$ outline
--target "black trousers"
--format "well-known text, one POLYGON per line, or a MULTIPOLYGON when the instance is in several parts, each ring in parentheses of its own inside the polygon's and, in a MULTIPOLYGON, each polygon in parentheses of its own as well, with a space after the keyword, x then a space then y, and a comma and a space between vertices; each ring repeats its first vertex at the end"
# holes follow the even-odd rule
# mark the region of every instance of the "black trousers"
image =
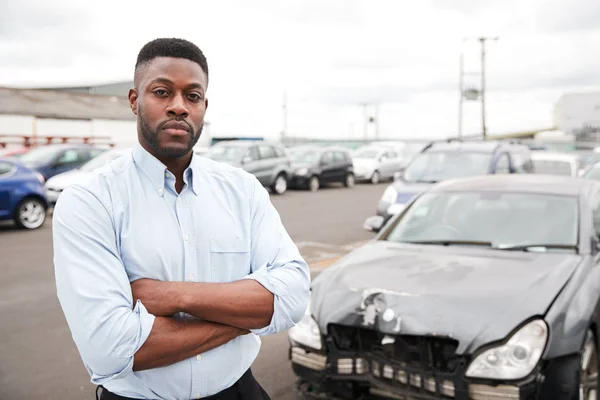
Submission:
MULTIPOLYGON (((234 384, 234 385, 214 395, 202 398, 202 400, 271 400, 268 395, 255 379, 250 369, 234 384)), ((103 388, 99 400, 140 400, 131 398, 120 396, 110 392, 103 388)))

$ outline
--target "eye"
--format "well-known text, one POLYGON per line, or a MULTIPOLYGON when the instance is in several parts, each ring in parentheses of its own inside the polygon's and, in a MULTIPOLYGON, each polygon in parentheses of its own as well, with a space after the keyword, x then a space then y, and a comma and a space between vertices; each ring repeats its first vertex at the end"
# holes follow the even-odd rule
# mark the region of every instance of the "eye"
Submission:
POLYGON ((188 94, 188 98, 189 98, 193 101, 200 101, 202 100, 202 96, 201 94, 196 92, 193 92, 188 94))
POLYGON ((153 91, 153 93, 160 97, 164 97, 169 94, 168 93, 166 90, 162 89, 157 89, 153 91))

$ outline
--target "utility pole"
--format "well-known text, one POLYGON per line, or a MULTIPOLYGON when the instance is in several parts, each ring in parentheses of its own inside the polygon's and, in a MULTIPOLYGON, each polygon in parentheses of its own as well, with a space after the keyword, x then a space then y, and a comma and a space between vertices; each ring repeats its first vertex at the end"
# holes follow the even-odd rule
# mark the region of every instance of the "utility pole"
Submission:
POLYGON ((461 138, 462 136, 462 129, 463 107, 463 101, 464 97, 463 88, 464 82, 463 84, 464 68, 464 53, 461 48, 461 51, 459 65, 459 106, 458 129, 458 137, 461 138))
POLYGON ((283 125, 282 134, 281 132, 282 139, 286 137, 287 133, 287 120, 288 116, 287 101, 287 91, 285 91, 283 95, 282 111, 283 115, 283 125))
POLYGON ((487 136, 486 120, 485 99, 485 53, 485 44, 487 40, 498 40, 498 37, 480 37, 479 40, 481 44, 481 86, 480 93, 481 105, 482 125, 482 129, 483 139, 486 140, 487 136))
POLYGON ((368 103, 364 103, 362 104, 363 108, 364 128, 364 138, 365 140, 368 139, 368 128, 369 124, 368 111, 368 103))

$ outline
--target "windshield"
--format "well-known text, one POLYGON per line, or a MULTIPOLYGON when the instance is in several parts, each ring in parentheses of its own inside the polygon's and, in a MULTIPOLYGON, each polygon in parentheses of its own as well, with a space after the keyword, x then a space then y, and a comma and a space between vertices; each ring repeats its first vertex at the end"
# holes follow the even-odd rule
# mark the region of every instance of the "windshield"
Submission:
POLYGON ((598 164, 591 167, 589 168, 582 177, 588 179, 590 179, 600 181, 600 164, 598 164))
POLYGON ((210 148, 208 153, 208 157, 214 160, 219 161, 228 161, 232 162, 239 161, 243 157, 247 150, 247 147, 235 146, 214 146, 210 148))
POLYGON ((411 159, 423 149, 426 145, 427 144, 419 143, 406 143, 403 148, 401 152, 401 156, 407 161, 411 159))
POLYGON ((492 158, 491 154, 486 153, 464 152, 454 152, 430 152, 422 153, 415 157, 405 170, 404 175, 404 179, 408 182, 438 182, 443 180, 470 176, 487 174, 489 169, 490 163, 492 158))
POLYGON ((113 160, 127 153, 123 151, 107 151, 102 153, 80 167, 80 170, 86 172, 91 172, 105 165, 109 161, 113 160))
POLYGON ((488 192, 445 192, 441 193, 425 193, 403 214, 387 236, 386 240, 398 242, 448 241, 457 242, 489 242, 490 246, 498 248, 534 244, 576 246, 578 236, 578 209, 576 197, 544 194, 488 192))
POLYGON ((41 147, 32 150, 28 152, 20 157, 20 162, 28 167, 36 167, 47 164, 54 160, 56 156, 61 149, 59 149, 52 147, 41 147))
POLYGON ((378 150, 371 150, 363 149, 365 150, 360 150, 356 152, 353 156, 353 158, 362 159, 374 159, 378 156, 379 152, 378 150))
POLYGON ((557 175, 566 176, 571 176, 573 173, 571 163, 566 161, 552 160, 532 160, 533 164, 534 172, 537 174, 557 175))
POLYGON ((300 164, 314 164, 319 162, 320 156, 320 152, 314 151, 297 151, 291 152, 290 156, 292 161, 292 162, 300 164))

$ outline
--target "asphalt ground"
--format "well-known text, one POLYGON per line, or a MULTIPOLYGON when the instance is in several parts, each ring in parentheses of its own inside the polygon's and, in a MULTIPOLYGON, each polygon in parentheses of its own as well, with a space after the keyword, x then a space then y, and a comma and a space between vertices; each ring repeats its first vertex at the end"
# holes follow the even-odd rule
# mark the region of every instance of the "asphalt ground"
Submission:
MULTIPOLYGON (((0 400, 85 400, 94 399, 94 387, 89 381, 89 376, 80 359, 56 297, 52 259, 51 218, 37 231, 19 231, 10 223, 0 223, 0 400)), ((386 186, 385 182, 378 185, 362 184, 350 189, 342 187, 324 188, 315 193, 304 191, 289 191, 282 196, 272 196, 272 201, 279 212, 287 230, 312 268, 314 275, 344 254, 373 237, 361 227, 364 219, 374 214, 378 200, 386 186)), ((295 392, 295 379, 288 360, 287 332, 263 338, 261 351, 252 368, 257 379, 273 399, 289 400, 299 398, 295 392)))

